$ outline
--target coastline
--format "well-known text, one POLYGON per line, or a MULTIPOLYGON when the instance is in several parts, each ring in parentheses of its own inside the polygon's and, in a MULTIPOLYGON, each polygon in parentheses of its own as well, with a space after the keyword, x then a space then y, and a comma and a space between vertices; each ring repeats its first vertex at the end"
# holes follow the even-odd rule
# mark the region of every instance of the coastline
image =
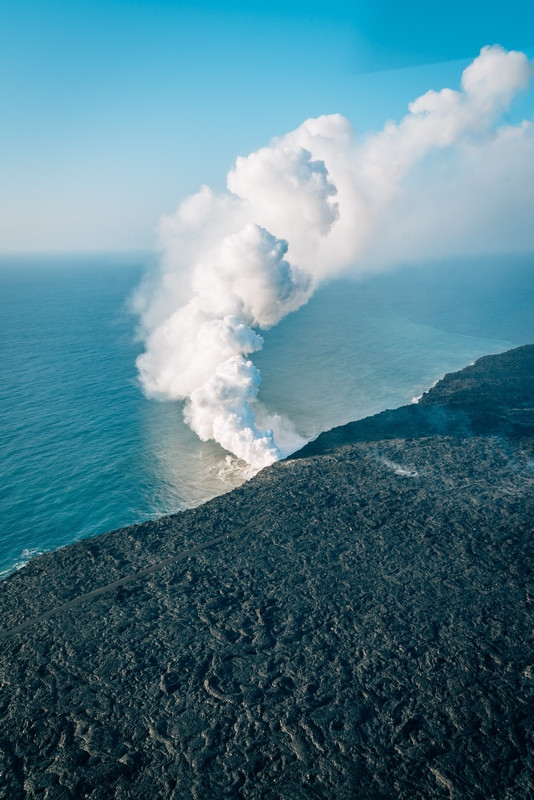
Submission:
POLYGON ((0 797, 198 797, 437 798, 456 795, 471 798, 528 796, 534 786, 529 705, 534 687, 529 636, 534 624, 530 587, 534 553, 529 534, 534 526, 534 345, 492 355, 442 380, 417 403, 329 431, 286 460, 261 471, 252 481, 193 510, 105 534, 38 557, 0 583, 3 632, 94 591, 75 606, 4 637, 2 644, 0 701, 5 712, 0 797), (257 526, 229 539, 229 534, 253 521, 257 526), (146 572, 125 584, 124 577, 146 572), (99 588, 123 581, 100 594, 99 588))

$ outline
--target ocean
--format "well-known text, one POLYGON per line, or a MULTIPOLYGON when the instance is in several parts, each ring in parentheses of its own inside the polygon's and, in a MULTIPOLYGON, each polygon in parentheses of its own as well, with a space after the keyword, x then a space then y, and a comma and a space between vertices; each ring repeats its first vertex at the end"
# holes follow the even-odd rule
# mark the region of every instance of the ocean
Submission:
MULTIPOLYGON (((128 300, 147 267, 142 257, 78 257, 11 259, 4 257, 0 264, 0 578, 25 564, 33 556, 99 533, 191 507, 240 484, 251 474, 247 467, 212 442, 201 442, 183 422, 181 404, 156 402, 143 397, 134 362, 142 347, 135 337, 136 321, 130 312, 128 300)), ((496 353, 534 340, 534 256, 500 256, 403 268, 357 281, 345 277, 322 287, 306 306, 263 334, 266 345, 252 357, 262 374, 261 401, 268 411, 287 415, 307 440, 334 426, 410 402, 446 373, 462 368, 484 354, 496 353)))

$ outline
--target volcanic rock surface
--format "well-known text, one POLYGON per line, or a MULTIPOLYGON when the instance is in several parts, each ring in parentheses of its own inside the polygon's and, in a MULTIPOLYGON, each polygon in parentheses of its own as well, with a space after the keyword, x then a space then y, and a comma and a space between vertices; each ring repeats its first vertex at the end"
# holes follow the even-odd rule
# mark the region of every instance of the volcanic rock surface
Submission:
POLYGON ((0 799, 77 800, 199 798, 409 800, 448 798, 511 800, 534 798, 534 345, 482 360, 444 379, 416 404, 325 433, 293 458, 266 468, 247 484, 196 509, 106 534, 37 558, 0 584, 0 799), (153 566, 155 570, 90 597, 83 595, 153 566), (219 541, 180 559, 180 553, 214 539, 219 541), (67 603, 53 615, 36 618, 67 603), (158 562, 177 557, 159 569, 158 562))

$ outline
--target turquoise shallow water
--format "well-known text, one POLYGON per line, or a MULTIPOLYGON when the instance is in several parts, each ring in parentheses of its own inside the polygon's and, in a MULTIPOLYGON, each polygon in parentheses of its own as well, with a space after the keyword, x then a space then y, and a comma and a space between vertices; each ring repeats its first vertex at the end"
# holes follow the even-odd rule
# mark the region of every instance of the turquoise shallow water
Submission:
MULTIPOLYGON (((37 553, 66 545, 78 539, 194 505, 243 482, 246 470, 214 443, 203 443, 182 423, 180 403, 157 403, 144 398, 137 381, 134 360, 141 346, 134 341, 135 320, 127 313, 125 302, 142 275, 144 265, 134 259, 4 260, 0 265, 0 575, 5 575, 37 553)), ((408 402, 448 371, 458 369, 480 356, 534 340, 534 258, 514 257, 402 270, 356 283, 342 279, 322 288, 307 306, 264 335, 265 347, 254 359, 263 376, 260 398, 268 410, 287 414, 307 439, 330 427, 408 402)))

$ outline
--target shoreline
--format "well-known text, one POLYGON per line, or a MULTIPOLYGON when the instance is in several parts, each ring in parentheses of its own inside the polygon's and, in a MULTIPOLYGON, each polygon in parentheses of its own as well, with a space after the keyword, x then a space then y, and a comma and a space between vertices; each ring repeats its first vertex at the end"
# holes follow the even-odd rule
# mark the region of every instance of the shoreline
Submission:
MULTIPOLYGON (((56 552, 79 542, 91 540, 124 527, 155 521, 159 519, 181 513, 185 510, 198 507, 220 495, 214 495, 195 504, 176 512, 163 513, 158 516, 150 516, 128 525, 84 536, 71 542, 46 549, 34 548, 22 551, 14 563, 0 572, 0 583, 13 574, 24 568, 37 557, 50 553, 56 552)), ((395 414, 408 406, 401 406, 394 409, 385 409, 383 412, 360 418, 354 422, 349 422, 320 433, 308 442, 303 449, 314 443, 320 438, 329 434, 333 431, 339 431, 349 426, 361 424, 369 420, 374 420, 384 414, 395 414)), ((429 386, 419 397, 418 402, 446 377, 448 373, 433 381, 429 386)), ((285 458, 291 459, 297 457, 298 450, 285 458)), ((228 489, 226 493, 234 490, 235 486, 228 489)), ((471 362, 468 366, 472 366, 477 362, 471 362)), ((413 397, 411 403, 416 404, 413 397)), ((503 353, 510 352, 506 349, 503 353)), ((518 349, 512 346, 512 350, 518 349)), ((497 355, 503 355, 500 351, 497 355)), ((246 478, 244 482, 250 479, 246 478)))
POLYGON ((3 736, 0 742, 0 798, 125 799, 200 797, 259 800, 280 798, 438 800, 451 793, 472 800, 530 796, 534 788, 532 716, 528 712, 534 695, 531 632, 534 627, 534 544, 534 345, 479 359, 474 365, 446 376, 419 404, 376 415, 323 434, 296 454, 265 469, 247 483, 196 508, 91 538, 36 558, 0 583, 0 613, 4 635, 0 656, 0 704, 3 710, 3 736))

